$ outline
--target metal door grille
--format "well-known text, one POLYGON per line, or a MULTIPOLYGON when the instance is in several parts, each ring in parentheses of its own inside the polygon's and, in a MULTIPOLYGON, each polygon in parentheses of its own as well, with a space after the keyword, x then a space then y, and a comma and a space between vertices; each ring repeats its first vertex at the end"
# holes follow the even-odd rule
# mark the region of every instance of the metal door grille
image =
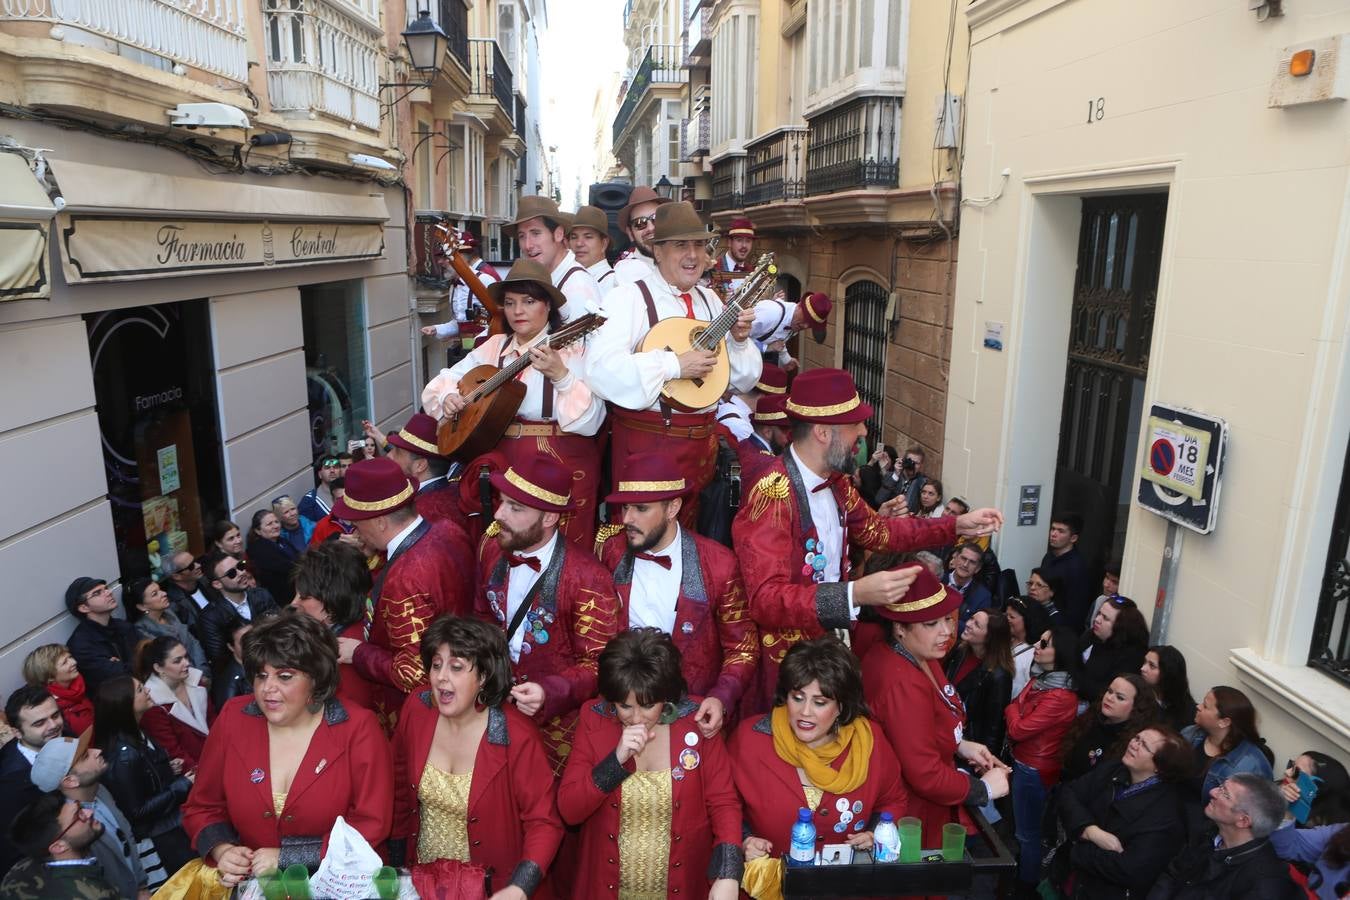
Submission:
POLYGON ((870 281, 858 281, 849 286, 845 293, 845 305, 843 366, 852 374, 862 400, 872 405, 876 412, 868 422, 868 448, 878 447, 884 415, 884 396, 887 350, 887 331, 885 319, 887 292, 882 286, 870 281))

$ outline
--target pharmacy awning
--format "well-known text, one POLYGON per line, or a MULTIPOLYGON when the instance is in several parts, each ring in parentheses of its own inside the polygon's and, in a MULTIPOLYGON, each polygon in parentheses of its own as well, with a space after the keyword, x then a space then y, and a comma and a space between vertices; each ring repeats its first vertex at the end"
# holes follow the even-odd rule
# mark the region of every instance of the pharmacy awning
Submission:
POLYGON ((38 298, 43 299, 50 297, 50 280, 47 268, 47 252, 51 221, 57 212, 45 190, 35 177, 26 158, 18 153, 0 152, 0 301, 38 298))

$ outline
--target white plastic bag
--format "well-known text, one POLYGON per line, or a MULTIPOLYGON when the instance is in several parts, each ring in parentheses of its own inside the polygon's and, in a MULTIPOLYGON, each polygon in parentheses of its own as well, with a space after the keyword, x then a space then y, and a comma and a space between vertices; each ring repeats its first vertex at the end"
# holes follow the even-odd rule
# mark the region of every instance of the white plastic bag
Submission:
POLYGON ((376 896, 372 881, 373 875, 384 863, 360 833, 339 816, 329 836, 327 851, 318 869, 310 880, 312 896, 340 900, 361 900, 376 896))

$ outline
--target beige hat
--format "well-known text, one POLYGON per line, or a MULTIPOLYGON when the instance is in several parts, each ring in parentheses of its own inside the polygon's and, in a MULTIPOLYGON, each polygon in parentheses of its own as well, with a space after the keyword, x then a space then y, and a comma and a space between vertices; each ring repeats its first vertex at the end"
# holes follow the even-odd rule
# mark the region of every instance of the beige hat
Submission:
POLYGON ((590 228, 604 236, 608 237, 609 222, 606 213, 597 206, 582 206, 574 215, 572 224, 568 231, 570 232, 577 227, 585 227, 590 228))
POLYGON ((516 261, 502 281, 491 284, 487 288, 489 294, 499 305, 502 301, 504 291, 510 289, 512 285, 522 282, 532 282, 544 288, 551 300, 554 309, 558 309, 567 303, 566 297, 553 285, 549 272, 540 264, 530 259, 522 258, 516 261))
POLYGON ((563 226, 566 221, 557 204, 552 198, 538 195, 522 196, 518 204, 517 219, 502 226, 502 233, 508 237, 515 237, 518 226, 531 219, 538 218, 549 218, 563 226))
POLYGON ((627 205, 621 210, 618 219, 621 229, 628 229, 631 215, 634 207, 642 204, 654 202, 660 205, 671 203, 671 198, 662 196, 649 186, 641 186, 634 189, 630 194, 627 205))
POLYGON ((670 202, 657 208, 655 216, 655 232, 653 243, 672 241, 690 240, 707 241, 716 235, 702 221, 691 202, 670 202))

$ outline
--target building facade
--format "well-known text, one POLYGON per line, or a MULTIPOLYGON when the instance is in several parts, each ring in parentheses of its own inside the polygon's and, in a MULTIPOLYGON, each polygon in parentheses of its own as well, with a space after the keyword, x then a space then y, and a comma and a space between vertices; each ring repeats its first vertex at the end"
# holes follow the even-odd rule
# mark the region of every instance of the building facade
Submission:
POLYGON ((621 99, 612 121, 611 153, 628 173, 634 186, 672 183, 678 178, 683 114, 681 98, 686 80, 682 39, 687 0, 628 0, 624 10, 624 42, 629 54, 621 99))
MULTIPOLYGON (((941 473, 951 328, 951 293, 957 257, 956 179, 967 40, 963 16, 953 22, 948 5, 892 0, 808 4, 802 0, 710 0, 692 5, 684 33, 688 56, 682 176, 711 220, 720 227, 743 215, 756 224, 756 252, 774 251, 782 287, 793 300, 806 291, 823 291, 836 302, 825 344, 800 341, 801 364, 843 366, 852 372, 864 397, 880 411, 871 424, 871 442, 925 448, 927 472, 941 473)), ((949 492, 965 492, 965 484, 948 484, 949 492)))
POLYGON ((61 602, 66 583, 83 573, 115 581, 151 574, 177 549, 203 552, 210 523, 228 517, 247 529, 251 515, 281 493, 297 497, 312 486, 312 461, 361 437, 363 419, 389 429, 410 414, 417 387, 409 309, 406 212, 394 140, 380 90, 403 23, 372 0, 224 0, 208 3, 149 0, 135 5, 45 2, 0 5, 0 260, 0 458, 9 494, 0 510, 0 570, 9 586, 2 609, 10 628, 0 653, 0 683, 15 685, 23 656, 36 644, 64 640, 73 625, 61 602))
POLYGON ((1123 558, 1121 589, 1151 611, 1167 558, 1176 559, 1167 632, 1157 636, 1185 652, 1196 697, 1215 684, 1237 685, 1257 702, 1261 728, 1280 761, 1311 747, 1343 756, 1350 747, 1350 668, 1347 444, 1350 434, 1346 267, 1350 172, 1344 137, 1350 122, 1341 41, 1350 28, 1350 10, 1341 2, 1231 4, 1217 0, 1180 4, 1159 0, 977 0, 966 8, 971 35, 968 125, 962 194, 965 253, 958 271, 944 458, 946 473, 982 502, 1027 513, 1024 524, 1012 515, 997 544, 1002 562, 1024 573, 1044 552, 1050 511, 1074 509, 1088 518, 1080 545, 1093 563, 1123 558), (1155 403, 1189 408, 1226 421, 1229 435, 1213 532, 1169 534, 1169 523, 1138 505, 1139 481, 1146 468, 1168 467, 1166 447, 1155 461, 1149 415, 1155 403), (1027 488, 1038 488, 1039 504, 1023 504, 1027 488))

